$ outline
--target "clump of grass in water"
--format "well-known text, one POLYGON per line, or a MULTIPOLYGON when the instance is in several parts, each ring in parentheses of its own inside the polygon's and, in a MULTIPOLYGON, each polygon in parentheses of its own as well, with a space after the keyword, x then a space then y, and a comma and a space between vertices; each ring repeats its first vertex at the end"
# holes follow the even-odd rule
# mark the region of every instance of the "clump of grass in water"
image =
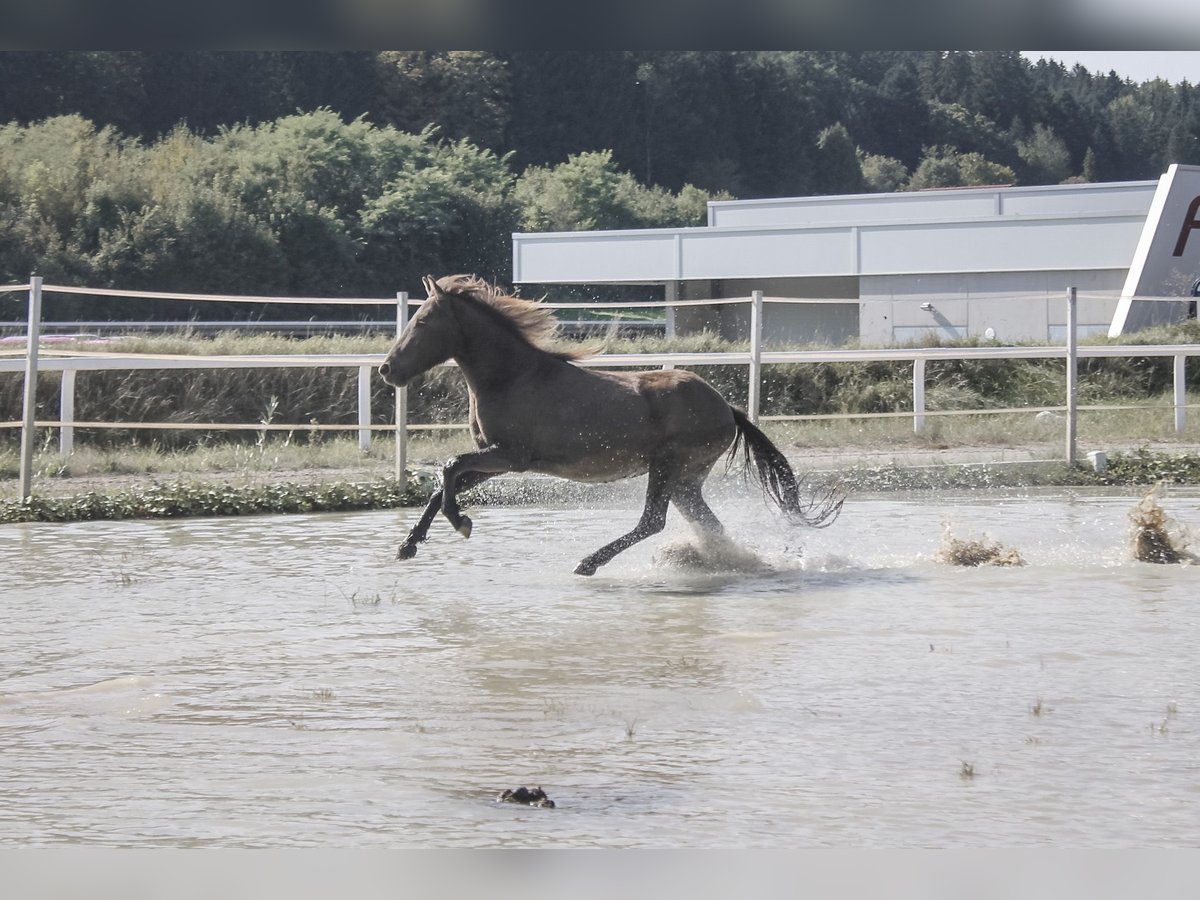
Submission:
POLYGON ((988 540, 987 536, 974 540, 961 540, 953 536, 948 523, 944 528, 942 542, 935 554, 935 560, 950 565, 973 567, 984 565, 1003 566, 1022 566, 1026 563, 1015 548, 1007 548, 996 542, 988 540))
POLYGON ((1140 561, 1163 564, 1195 563, 1200 559, 1188 550, 1190 536, 1187 529, 1170 518, 1159 504, 1161 483, 1146 494, 1129 515, 1132 525, 1132 551, 1134 558, 1140 561))

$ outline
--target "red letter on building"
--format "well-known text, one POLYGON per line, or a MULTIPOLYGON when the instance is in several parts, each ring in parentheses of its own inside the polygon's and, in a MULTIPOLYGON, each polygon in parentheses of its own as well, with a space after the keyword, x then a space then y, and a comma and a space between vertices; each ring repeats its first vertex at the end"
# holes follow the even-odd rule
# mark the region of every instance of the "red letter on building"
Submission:
POLYGON ((1191 202, 1188 208, 1185 221, 1183 225, 1172 256, 1178 257, 1182 256, 1189 236, 1192 229, 1200 228, 1200 220, 1197 219, 1197 213, 1200 208, 1200 196, 1196 196, 1191 202))

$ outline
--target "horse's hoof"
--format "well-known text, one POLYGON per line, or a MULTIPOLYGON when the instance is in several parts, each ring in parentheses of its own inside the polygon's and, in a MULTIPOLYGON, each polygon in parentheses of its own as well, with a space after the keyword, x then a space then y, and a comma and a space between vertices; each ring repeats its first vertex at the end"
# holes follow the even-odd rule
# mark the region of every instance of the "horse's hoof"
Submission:
POLYGON ((464 538, 468 538, 471 536, 473 525, 472 521, 469 517, 465 515, 461 517, 460 523, 456 530, 464 538))
POLYGON ((585 560, 578 565, 574 571, 576 575, 590 576, 594 575, 597 570, 597 566, 585 560))
POLYGON ((402 560, 412 559, 417 553, 417 547, 415 543, 409 543, 400 544, 397 555, 397 559, 402 560))

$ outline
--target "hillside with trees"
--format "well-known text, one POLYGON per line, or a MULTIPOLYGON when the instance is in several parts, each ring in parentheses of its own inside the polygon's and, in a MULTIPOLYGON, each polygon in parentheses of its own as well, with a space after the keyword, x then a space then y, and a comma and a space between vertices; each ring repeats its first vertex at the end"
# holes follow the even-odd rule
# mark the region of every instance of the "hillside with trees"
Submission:
POLYGON ((1041 184, 1154 178, 1172 162, 1200 164, 1200 101, 1192 84, 1140 83, 1045 61, 1032 64, 1016 52, 862 51, 468 51, 294 52, 0 52, 0 281, 23 281, 33 268, 52 281, 133 288, 325 296, 385 296, 416 283, 425 271, 469 270, 503 281, 509 276, 511 231, 702 225, 707 199, 922 189, 975 184, 1041 184))

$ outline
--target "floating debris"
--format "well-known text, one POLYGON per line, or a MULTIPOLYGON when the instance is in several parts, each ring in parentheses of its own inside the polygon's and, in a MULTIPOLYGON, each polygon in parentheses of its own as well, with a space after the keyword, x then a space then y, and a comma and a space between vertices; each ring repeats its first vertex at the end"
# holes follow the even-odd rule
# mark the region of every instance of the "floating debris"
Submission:
POLYGON ((498 801, 519 804, 533 807, 548 808, 555 808, 555 802, 549 798, 541 787, 530 787, 522 786, 512 790, 505 789, 498 797, 498 801))
POLYGON ((971 567, 984 565, 1001 566, 1022 566, 1026 564, 1015 548, 1008 548, 988 539, 986 535, 976 540, 961 540, 953 536, 948 523, 944 528, 942 542, 935 554, 935 559, 943 564, 971 567))
POLYGON ((1190 535, 1187 529, 1169 517, 1159 503, 1161 483, 1150 490, 1129 514, 1132 525, 1132 553, 1136 560, 1161 564, 1185 564, 1199 562, 1200 558, 1188 550, 1190 535))

